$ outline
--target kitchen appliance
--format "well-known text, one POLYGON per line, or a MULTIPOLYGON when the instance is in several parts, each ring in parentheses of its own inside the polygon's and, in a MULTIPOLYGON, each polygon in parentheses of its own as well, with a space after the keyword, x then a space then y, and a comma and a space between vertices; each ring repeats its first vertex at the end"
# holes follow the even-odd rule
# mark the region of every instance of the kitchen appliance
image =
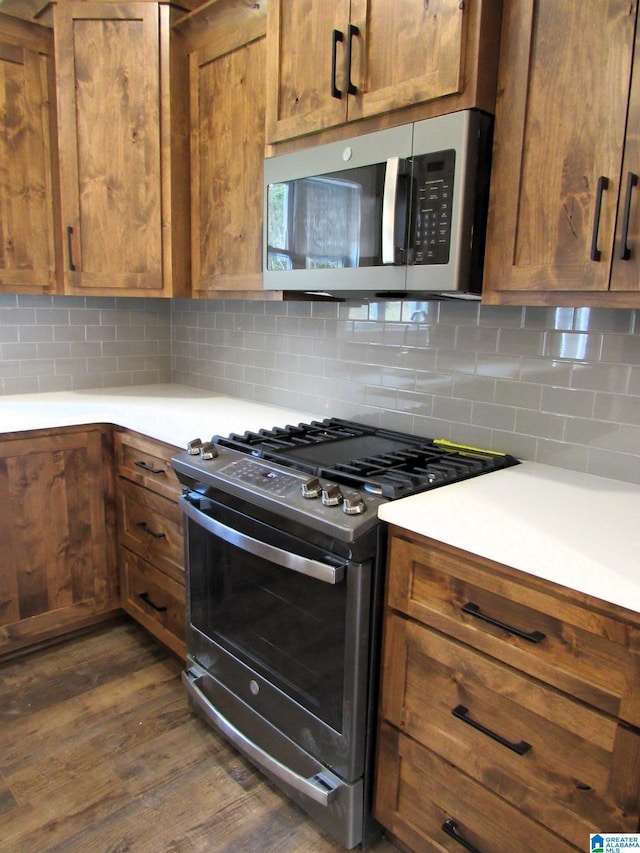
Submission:
POLYGON ((480 297, 488 201, 493 118, 479 110, 466 110, 266 159, 264 165, 264 289, 270 290, 306 291, 349 296, 421 294, 480 297))
POLYGON ((376 517, 382 502, 516 464, 517 459, 503 454, 471 449, 338 419, 320 421, 192 442, 187 451, 174 456, 171 463, 184 489, 180 504, 184 514, 187 600, 187 667, 182 677, 192 701, 210 723, 348 849, 372 840, 380 831, 370 812, 385 550, 385 527, 376 517))

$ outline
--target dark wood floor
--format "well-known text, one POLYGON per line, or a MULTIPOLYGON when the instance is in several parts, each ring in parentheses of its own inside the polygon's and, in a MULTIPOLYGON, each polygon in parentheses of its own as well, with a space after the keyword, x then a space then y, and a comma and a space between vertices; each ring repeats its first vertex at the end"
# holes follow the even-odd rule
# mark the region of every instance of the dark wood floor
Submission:
MULTIPOLYGON (((179 678, 180 663, 132 621, 122 621, 0 665, 0 852, 5 853, 126 853, 199 851, 319 853, 342 850, 191 711, 179 678)), ((384 838, 369 849, 377 853, 397 853, 397 848, 384 838)))

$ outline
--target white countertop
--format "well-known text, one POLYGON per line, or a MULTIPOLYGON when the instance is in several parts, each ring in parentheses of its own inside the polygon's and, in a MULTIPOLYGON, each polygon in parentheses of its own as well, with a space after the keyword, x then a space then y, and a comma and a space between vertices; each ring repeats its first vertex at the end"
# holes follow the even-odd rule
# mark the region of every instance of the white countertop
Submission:
POLYGON ((184 449, 189 440, 199 437, 205 442, 215 434, 226 435, 232 433, 297 423, 323 417, 316 414, 248 401, 174 384, 159 384, 80 391, 54 392, 0 396, 0 433, 92 423, 108 423, 130 429, 184 449))
POLYGON ((520 465, 386 504, 379 509, 379 516, 385 521, 497 562, 640 613, 640 486, 536 463, 525 462, 520 465))
MULTIPOLYGON (((535 463, 527 463, 389 503, 380 507, 379 516, 385 521, 492 560, 640 613, 640 486, 535 463)), ((192 438, 210 439, 212 435, 294 424, 327 416, 242 400, 185 386, 167 384, 67 392, 57 392, 0 396, 0 433, 92 423, 107 423, 121 426, 181 448, 192 438)))

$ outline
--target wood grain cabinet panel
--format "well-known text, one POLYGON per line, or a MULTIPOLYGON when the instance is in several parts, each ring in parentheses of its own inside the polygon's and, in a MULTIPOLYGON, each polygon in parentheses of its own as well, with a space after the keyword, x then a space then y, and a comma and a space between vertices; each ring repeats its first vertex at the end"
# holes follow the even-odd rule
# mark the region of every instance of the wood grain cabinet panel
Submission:
POLYGON ((64 2, 53 4, 50 12, 55 36, 62 225, 64 250, 64 292, 71 294, 102 295, 178 296, 188 294, 188 166, 185 79, 180 76, 180 64, 171 62, 169 5, 148 2, 116 3, 104 2, 64 2))
POLYGON ((55 123, 53 88, 53 41, 50 29, 0 14, 0 291, 15 293, 56 293, 57 286, 54 234, 52 172, 52 117, 55 123))
POLYGON ((387 600, 384 620, 383 655, 375 814, 382 823, 414 850, 457 850, 460 840, 442 832, 442 823, 451 818, 473 849, 500 851, 519 849, 582 850, 590 832, 637 832, 640 825, 640 615, 401 529, 392 527, 388 552, 387 600), (537 843, 509 844, 500 821, 488 817, 509 805, 504 814, 514 838, 525 837, 532 824, 545 831, 537 843), (418 784, 426 773, 437 775, 437 782, 418 784))
POLYGON ((638 307, 640 303, 640 224, 639 187, 629 177, 639 175, 638 122, 640 115, 640 85, 637 55, 637 0, 609 0, 599 3, 558 3, 553 0, 509 0, 504 7, 483 299, 487 303, 638 307))
POLYGON ((120 569, 123 609, 183 659, 186 655, 185 634, 186 603, 185 592, 183 520, 177 502, 181 487, 170 465, 170 459, 177 448, 128 430, 117 430, 115 437, 116 470, 119 476, 116 483, 120 569))
POLYGON ((262 296, 262 178, 265 134, 266 2, 238 3, 233 0, 220 0, 214 5, 208 4, 202 12, 196 11, 175 26, 174 34, 182 40, 189 67, 191 164, 191 234, 192 296, 209 297, 258 293, 262 296))
POLYGON ((70 428, 51 434, 42 432, 5 437, 0 444, 0 539, 2 543, 2 567, 0 573, 0 652, 11 651, 31 643, 47 639, 114 613, 119 607, 119 587, 115 561, 113 495, 110 432, 99 429, 70 428))
POLYGON ((404 0, 392 3, 382 0, 343 0, 329 5, 323 0, 270 0, 268 10, 267 143, 274 143, 360 119, 377 116, 419 104, 430 105, 422 117, 476 106, 493 112, 501 2, 483 0, 461 3, 457 0, 404 0))

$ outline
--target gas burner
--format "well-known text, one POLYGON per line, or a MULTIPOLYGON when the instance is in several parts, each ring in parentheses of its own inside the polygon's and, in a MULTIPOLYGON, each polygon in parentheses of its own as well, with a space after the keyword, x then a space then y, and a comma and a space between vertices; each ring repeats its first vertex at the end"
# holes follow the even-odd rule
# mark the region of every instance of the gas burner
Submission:
POLYGON ((347 486, 394 499, 518 464, 518 460, 506 454, 453 444, 445 440, 427 439, 335 418, 321 421, 231 435, 227 437, 214 436, 213 443, 347 486))

